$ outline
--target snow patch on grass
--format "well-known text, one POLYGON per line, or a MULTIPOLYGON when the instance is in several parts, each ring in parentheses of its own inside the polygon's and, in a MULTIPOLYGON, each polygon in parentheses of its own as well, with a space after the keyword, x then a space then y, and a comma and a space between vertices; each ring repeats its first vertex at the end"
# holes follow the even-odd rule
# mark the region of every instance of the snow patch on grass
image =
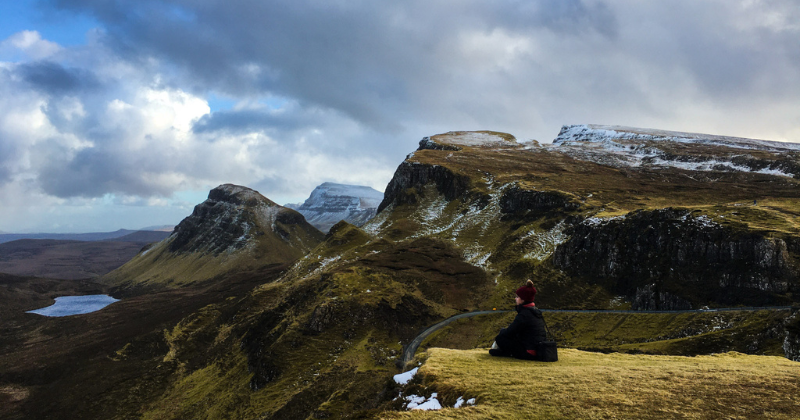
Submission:
POLYGON ((377 235, 383 230, 391 226, 391 224, 387 224, 388 218, 394 209, 394 205, 392 204, 379 213, 364 225, 360 228, 365 232, 373 236, 377 235))
POLYGON ((464 251, 463 257, 468 263, 487 269, 489 259, 492 257, 492 251, 477 241, 465 243, 461 233, 471 229, 475 235, 485 236, 491 233, 492 226, 497 220, 497 216, 501 213, 500 200, 505 190, 514 183, 508 183, 498 186, 489 175, 484 180, 489 191, 489 198, 488 203, 471 203, 464 213, 455 209, 448 211, 448 207, 452 204, 432 186, 427 187, 426 196, 436 195, 434 199, 425 201, 418 206, 412 217, 421 227, 410 239, 431 236, 443 236, 461 246, 464 251))
POLYGON ((516 144, 496 134, 484 132, 449 132, 441 135, 434 136, 433 139, 428 139, 436 143, 460 146, 468 146, 472 147, 481 146, 493 146, 509 144, 516 144))
POLYGON ((619 220, 624 219, 624 216, 615 216, 613 217, 604 218, 594 217, 590 217, 586 219, 581 222, 582 224, 587 225, 591 227, 598 227, 606 224, 610 222, 619 220))
POLYGON ((454 408, 459 408, 465 405, 469 406, 471 405, 475 405, 476 401, 476 399, 475 398, 471 398, 467 400, 464 400, 463 396, 459 396, 454 406, 454 408))
POLYGON ((393 380, 397 383, 401 385, 407 384, 416 374, 418 370, 418 366, 408 371, 393 376, 393 380))
POLYGON ((406 398, 409 402, 406 407, 409 410, 438 410, 442 408, 440 403, 437 398, 439 393, 432 393, 430 397, 426 401, 425 397, 422 397, 414 395, 407 396, 406 398))

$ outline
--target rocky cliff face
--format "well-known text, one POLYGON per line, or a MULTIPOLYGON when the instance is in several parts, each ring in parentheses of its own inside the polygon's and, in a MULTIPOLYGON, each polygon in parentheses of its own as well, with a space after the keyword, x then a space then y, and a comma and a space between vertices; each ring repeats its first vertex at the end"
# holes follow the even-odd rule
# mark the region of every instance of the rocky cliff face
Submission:
POLYGON ((692 309, 711 303, 719 305, 747 305, 754 306, 784 304, 790 299, 786 294, 794 291, 798 282, 795 272, 789 267, 786 243, 780 239, 765 237, 759 233, 725 227, 703 216, 695 217, 687 210, 668 209, 652 211, 638 211, 613 219, 587 219, 566 232, 571 238, 556 249, 552 259, 554 266, 576 276, 580 276, 609 288, 614 293, 627 296, 633 301, 633 309, 692 309))
POLYGON ((520 188, 515 185, 505 190, 502 195, 500 203, 501 211, 506 214, 510 214, 531 216, 541 216, 550 213, 561 213, 573 211, 580 208, 580 203, 568 194, 556 191, 533 191, 520 188))
POLYGON ((378 213, 390 205, 399 205, 404 204, 413 205, 418 203, 421 190, 428 184, 435 185, 436 189, 448 200, 452 200, 469 192, 470 182, 469 178, 457 174, 445 167, 434 165, 421 165, 405 162, 399 166, 390 182, 387 186, 384 198, 378 208, 378 213))
POLYGON ((268 234, 276 235, 288 244, 298 247, 306 252, 317 243, 306 243, 304 236, 317 236, 298 212, 278 205, 252 189, 230 184, 225 184, 211 190, 207 200, 196 206, 192 214, 186 218, 175 228, 169 247, 170 252, 208 252, 218 255, 223 252, 233 252, 256 244, 259 237, 268 234))
POLYGON ((796 306, 785 322, 785 336, 783 345, 783 349, 787 358, 794 361, 800 361, 800 311, 796 306))
POLYGON ((308 199, 301 205, 289 204, 285 206, 294 209, 301 213, 307 221, 322 232, 327 232, 335 224, 342 220, 357 226, 362 226, 375 215, 379 204, 383 199, 382 193, 370 187, 326 182, 315 188, 308 199))

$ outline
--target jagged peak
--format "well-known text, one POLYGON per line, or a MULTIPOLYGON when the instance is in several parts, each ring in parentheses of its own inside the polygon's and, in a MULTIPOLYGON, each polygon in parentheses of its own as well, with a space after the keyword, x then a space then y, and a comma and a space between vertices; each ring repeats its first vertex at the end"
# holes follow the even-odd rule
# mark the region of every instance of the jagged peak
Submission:
POLYGON ((264 204, 271 207, 278 205, 256 191, 247 187, 233 184, 223 184, 209 191, 208 200, 220 202, 225 202, 237 205, 253 205, 264 204))
POLYGON ((709 144, 744 149, 769 150, 775 151, 800 150, 800 144, 795 143, 724 136, 698 133, 693 133, 643 128, 639 128, 610 125, 588 124, 580 125, 563 125, 553 144, 558 145, 568 145, 581 142, 598 143, 606 143, 648 141, 671 141, 681 143, 709 144))

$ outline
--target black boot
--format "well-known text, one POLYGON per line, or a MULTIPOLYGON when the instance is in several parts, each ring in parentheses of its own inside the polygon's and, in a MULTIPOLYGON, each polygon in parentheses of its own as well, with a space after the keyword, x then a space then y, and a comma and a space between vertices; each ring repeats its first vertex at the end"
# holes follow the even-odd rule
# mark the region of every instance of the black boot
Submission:
POLYGON ((500 357, 510 357, 511 355, 505 352, 501 349, 491 349, 490 348, 489 353, 491 356, 500 357))

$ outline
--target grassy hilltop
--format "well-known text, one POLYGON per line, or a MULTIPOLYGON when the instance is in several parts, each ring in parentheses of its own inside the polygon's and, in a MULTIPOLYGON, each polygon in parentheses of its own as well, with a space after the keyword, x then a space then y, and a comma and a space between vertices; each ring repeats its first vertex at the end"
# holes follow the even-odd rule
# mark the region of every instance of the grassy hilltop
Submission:
POLYGON ((409 384, 407 393, 429 396, 435 391, 444 409, 437 411, 418 411, 382 414, 381 419, 603 419, 615 418, 636 419, 750 419, 754 418, 797 419, 800 404, 800 385, 796 363, 780 357, 756 356, 733 353, 691 357, 606 354, 560 349, 558 363, 528 362, 505 358, 491 358, 485 350, 456 350, 432 348, 414 380, 409 384), (451 408, 459 397, 476 399, 476 406, 451 408))

